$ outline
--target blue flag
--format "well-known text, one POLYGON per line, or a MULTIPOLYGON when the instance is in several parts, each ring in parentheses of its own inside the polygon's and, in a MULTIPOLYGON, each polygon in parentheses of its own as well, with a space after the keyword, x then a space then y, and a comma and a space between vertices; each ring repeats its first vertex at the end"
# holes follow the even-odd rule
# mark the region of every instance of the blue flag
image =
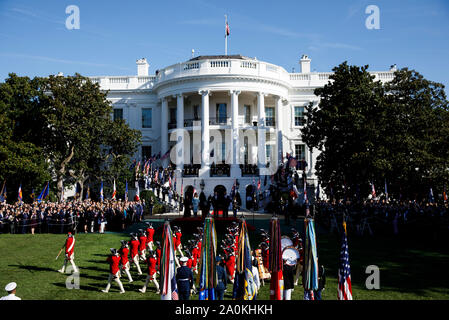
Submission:
POLYGON ((40 203, 48 197, 49 193, 49 183, 48 181, 44 188, 40 194, 37 199, 38 203, 40 203))
POLYGON ((100 194, 100 199, 103 203, 104 199, 103 184, 103 181, 101 181, 100 194))

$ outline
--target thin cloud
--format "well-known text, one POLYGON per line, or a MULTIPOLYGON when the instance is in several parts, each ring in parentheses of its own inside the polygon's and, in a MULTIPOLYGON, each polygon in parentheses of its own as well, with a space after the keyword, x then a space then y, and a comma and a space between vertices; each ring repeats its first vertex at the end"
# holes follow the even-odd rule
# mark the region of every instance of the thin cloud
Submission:
POLYGON ((83 61, 70 60, 50 57, 46 56, 40 56, 23 54, 1 53, 0 52, 0 56, 4 56, 18 58, 22 58, 38 60, 43 61, 59 63, 68 64, 82 65, 98 67, 103 67, 112 68, 120 70, 130 71, 133 69, 121 67, 115 65, 105 64, 94 63, 83 61))
POLYGON ((62 20, 56 19, 43 13, 38 11, 34 8, 33 8, 31 12, 31 9, 26 9, 14 7, 10 9, 10 11, 24 16, 33 18, 39 20, 57 24, 65 24, 64 20, 62 20))
POLYGON ((323 48, 338 49, 353 50, 357 51, 364 50, 361 47, 349 44, 337 42, 336 43, 326 42, 321 42, 312 45, 308 47, 309 50, 318 51, 323 48))

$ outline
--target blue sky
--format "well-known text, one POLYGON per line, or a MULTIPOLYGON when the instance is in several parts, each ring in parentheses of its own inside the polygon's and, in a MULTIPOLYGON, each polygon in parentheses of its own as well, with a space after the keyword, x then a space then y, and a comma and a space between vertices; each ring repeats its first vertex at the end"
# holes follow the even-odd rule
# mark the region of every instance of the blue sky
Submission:
POLYGON ((429 79, 449 86, 449 0, 407 1, 387 0, 303 1, 232 1, 195 0, 183 1, 126 1, 0 0, 0 80, 4 80, 10 72, 32 77, 54 74, 60 71, 67 75, 77 72, 87 76, 102 75, 136 75, 136 59, 146 57, 150 64, 150 73, 154 75, 155 70, 190 58, 192 48, 199 55, 224 54, 224 15, 228 14, 231 33, 228 42, 228 53, 245 55, 282 66, 288 71, 299 70, 298 60, 303 53, 312 58, 312 71, 328 72, 335 66, 346 60, 351 64, 362 65, 368 64, 372 71, 387 70, 391 64, 415 69, 429 79), (364 26, 368 15, 364 12, 368 5, 377 5, 380 10, 380 30, 369 30, 364 26), (70 5, 77 5, 80 10, 80 30, 68 30, 65 26, 67 15, 64 10, 70 5))

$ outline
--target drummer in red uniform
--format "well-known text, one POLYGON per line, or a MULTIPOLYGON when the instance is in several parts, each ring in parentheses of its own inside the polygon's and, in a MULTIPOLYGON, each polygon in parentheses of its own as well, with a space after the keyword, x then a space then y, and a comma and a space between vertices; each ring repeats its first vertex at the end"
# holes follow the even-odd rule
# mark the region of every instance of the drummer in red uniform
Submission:
POLYGON ((120 289, 120 293, 125 293, 125 291, 122 284, 120 280, 120 271, 119 267, 120 261, 121 259, 117 250, 113 248, 110 249, 112 255, 108 256, 107 261, 110 265, 110 272, 107 287, 101 292, 108 293, 109 289, 110 289, 112 280, 114 279, 114 281, 118 284, 120 289))
POLYGON ((235 268, 235 256, 234 252, 230 252, 230 254, 227 258, 225 263, 226 267, 226 271, 230 282, 233 283, 234 283, 235 268))

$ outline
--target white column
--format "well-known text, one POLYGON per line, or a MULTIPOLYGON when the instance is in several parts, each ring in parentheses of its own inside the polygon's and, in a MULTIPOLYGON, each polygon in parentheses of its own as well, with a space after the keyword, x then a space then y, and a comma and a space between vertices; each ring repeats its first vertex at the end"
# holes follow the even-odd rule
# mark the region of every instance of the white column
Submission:
POLYGON ((276 136, 277 156, 277 164, 275 165, 278 165, 282 158, 283 147, 282 142, 282 130, 283 126, 282 121, 282 109, 281 111, 282 105, 282 97, 278 96, 276 98, 275 112, 276 112, 275 118, 276 124, 276 136))
POLYGON ((182 94, 178 94, 177 96, 176 94, 177 100, 177 130, 178 128, 177 134, 176 155, 177 165, 177 169, 182 172, 184 163, 184 98, 182 94))
POLYGON ((209 165, 210 151, 209 146, 210 142, 209 127, 209 100, 210 90, 203 90, 199 92, 202 96, 202 153, 202 168, 208 167, 209 165))
POLYGON ((168 150, 168 102, 167 97, 162 97, 161 114, 161 158, 168 150))
POLYGON ((239 167, 239 133, 238 118, 238 114, 239 102, 238 97, 241 91, 234 90, 230 92, 231 94, 231 98, 232 120, 232 149, 233 155, 231 169, 231 174, 233 177, 240 176, 239 167))
POLYGON ((258 164, 259 168, 263 167, 266 163, 265 136, 265 111, 264 98, 265 94, 261 92, 258 92, 257 95, 258 117, 258 164))

